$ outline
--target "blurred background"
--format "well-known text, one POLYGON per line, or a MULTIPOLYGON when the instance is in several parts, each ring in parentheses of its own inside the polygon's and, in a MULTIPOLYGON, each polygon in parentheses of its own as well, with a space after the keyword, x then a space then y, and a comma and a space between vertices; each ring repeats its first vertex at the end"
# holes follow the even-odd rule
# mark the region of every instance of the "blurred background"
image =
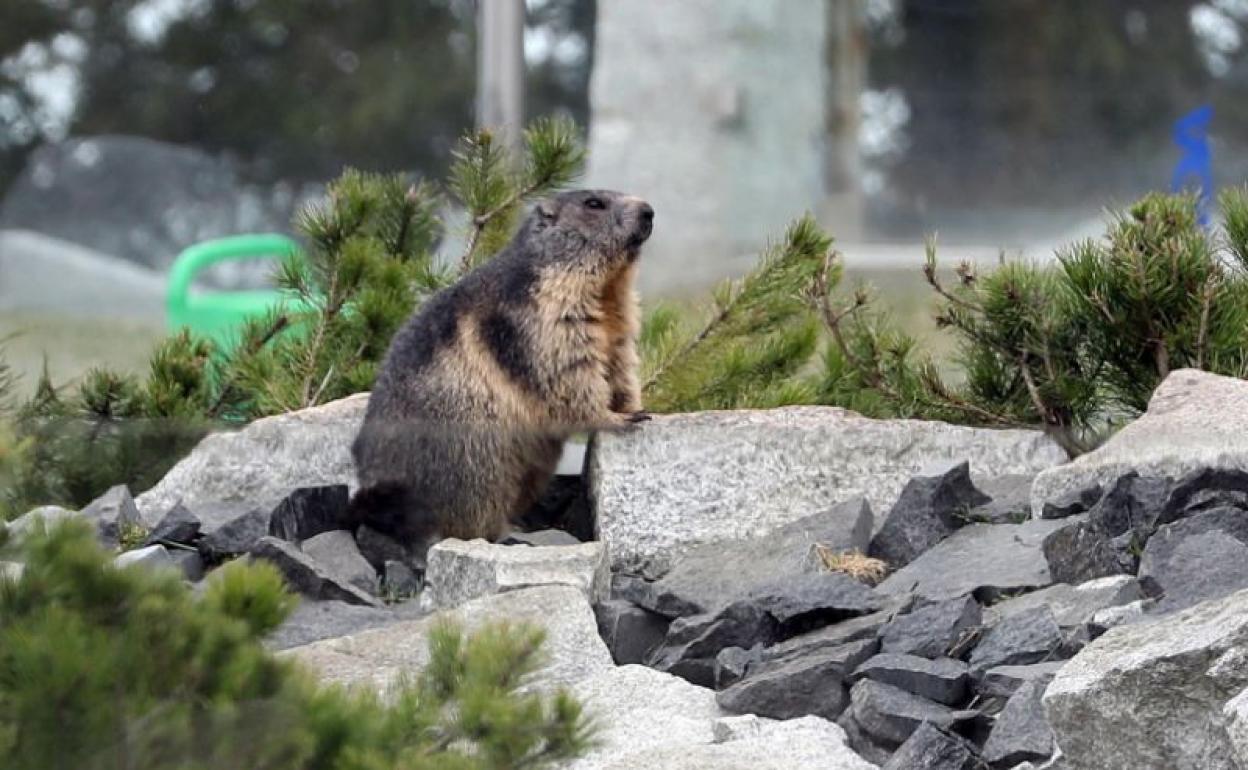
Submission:
MULTIPOLYGON (((751 265, 758 251, 794 217, 810 210, 835 234, 852 280, 871 280, 917 331, 929 324, 920 266, 925 236, 937 232, 943 259, 995 260, 999 253, 1049 260, 1061 244, 1102 232, 1105 207, 1126 204, 1143 192, 1189 186, 1208 191, 1248 180, 1248 0, 391 0, 0 0, 0 336, 29 390, 45 360, 57 382, 67 382, 97 362, 137 371, 164 330, 168 269, 186 247, 231 234, 292 233, 291 216, 346 165, 442 180, 458 136, 477 124, 512 124, 550 113, 570 114, 584 130, 590 157, 585 184, 624 190, 650 199, 659 214, 640 278, 646 298, 694 296, 751 265)), ((262 283, 266 265, 240 264, 214 270, 205 280, 219 291, 262 283)))

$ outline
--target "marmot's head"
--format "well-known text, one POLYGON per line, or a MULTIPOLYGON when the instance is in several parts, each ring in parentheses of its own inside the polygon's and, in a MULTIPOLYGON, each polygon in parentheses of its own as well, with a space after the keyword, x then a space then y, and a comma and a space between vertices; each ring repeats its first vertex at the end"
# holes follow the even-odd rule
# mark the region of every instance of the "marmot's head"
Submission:
POLYGON ((635 259, 641 246, 653 231, 654 209, 639 198, 608 190, 580 190, 563 193, 538 203, 526 224, 530 241, 540 243, 544 258, 552 262, 572 262, 592 268, 635 259))

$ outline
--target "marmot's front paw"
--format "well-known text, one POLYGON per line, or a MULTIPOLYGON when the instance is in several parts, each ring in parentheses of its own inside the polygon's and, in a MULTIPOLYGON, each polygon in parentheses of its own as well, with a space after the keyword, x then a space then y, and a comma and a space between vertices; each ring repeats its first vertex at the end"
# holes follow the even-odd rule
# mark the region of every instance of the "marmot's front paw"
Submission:
POLYGON ((651 420, 651 416, 648 412, 642 411, 636 411, 626 416, 626 419, 629 424, 637 424, 651 420))

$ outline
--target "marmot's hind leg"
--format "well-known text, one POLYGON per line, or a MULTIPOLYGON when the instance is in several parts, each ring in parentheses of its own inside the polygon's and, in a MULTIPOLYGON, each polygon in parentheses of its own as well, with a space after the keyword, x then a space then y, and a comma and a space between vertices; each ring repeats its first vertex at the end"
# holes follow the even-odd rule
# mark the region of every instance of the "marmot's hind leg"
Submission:
POLYGON ((408 544, 429 543, 438 536, 439 523, 435 514, 427 509, 416 499, 411 486, 400 482, 383 482, 357 491, 350 501, 346 517, 350 530, 355 531, 361 526, 366 526, 408 544))

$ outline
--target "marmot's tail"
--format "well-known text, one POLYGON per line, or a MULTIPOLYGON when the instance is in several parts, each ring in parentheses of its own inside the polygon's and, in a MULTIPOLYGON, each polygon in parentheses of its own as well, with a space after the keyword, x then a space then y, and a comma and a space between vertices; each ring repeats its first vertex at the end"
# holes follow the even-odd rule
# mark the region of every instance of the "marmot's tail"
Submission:
POLYGON ((414 498, 411 487, 397 482, 385 482, 373 486, 360 488, 351 499, 346 514, 348 526, 354 533, 362 524, 406 543, 411 543, 429 536, 436 528, 436 521, 414 498))

